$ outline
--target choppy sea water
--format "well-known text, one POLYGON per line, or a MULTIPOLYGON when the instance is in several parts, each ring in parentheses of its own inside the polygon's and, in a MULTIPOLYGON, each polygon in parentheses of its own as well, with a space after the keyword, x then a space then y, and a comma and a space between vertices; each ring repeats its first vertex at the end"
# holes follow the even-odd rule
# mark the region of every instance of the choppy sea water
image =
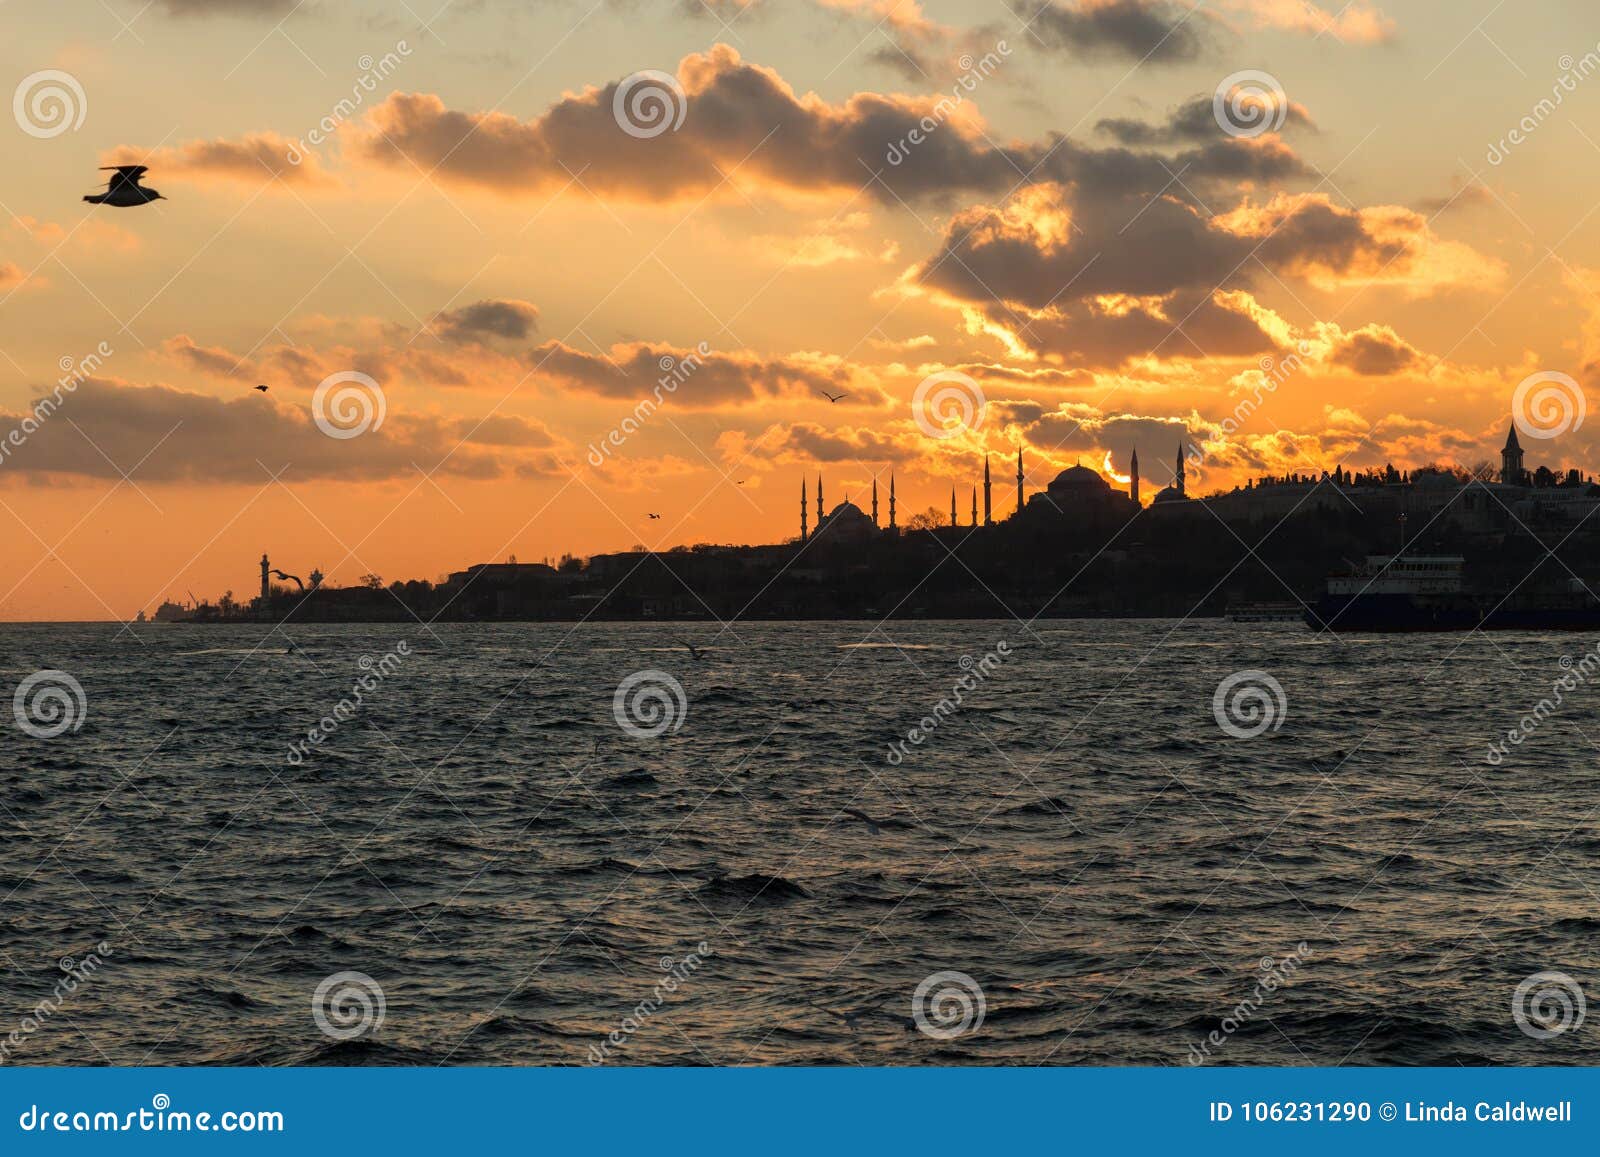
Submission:
POLYGON ((1525 635, 1319 639, 1301 626, 1121 621, 736 625, 505 625, 242 627, 3 626, 0 645, 0 1051, 11 1064, 101 1064, 883 1064, 1595 1064, 1600 1050, 1577 1002, 1597 977, 1600 695, 1580 661, 1593 636, 1525 635), (34 739, 10 715, 12 691, 39 670, 67 672, 83 690, 51 702, 37 681, 23 699, 33 729, 76 723, 54 738, 34 739), (1496 766, 1487 745, 1527 715, 1534 725, 1496 766), (1577 677, 1552 710, 1537 707, 1566 675, 1577 677))

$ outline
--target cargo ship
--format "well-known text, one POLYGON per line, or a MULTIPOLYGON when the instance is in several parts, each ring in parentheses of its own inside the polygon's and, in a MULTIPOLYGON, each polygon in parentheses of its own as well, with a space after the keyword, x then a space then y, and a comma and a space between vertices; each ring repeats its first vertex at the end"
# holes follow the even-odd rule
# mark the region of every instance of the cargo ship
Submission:
POLYGON ((1475 630, 1600 630, 1600 601, 1575 577, 1562 590, 1515 590, 1501 594, 1469 591, 1463 577, 1464 559, 1459 556, 1394 555, 1368 557, 1365 563, 1328 577, 1326 593, 1304 615, 1312 629, 1342 632, 1417 632, 1475 630))

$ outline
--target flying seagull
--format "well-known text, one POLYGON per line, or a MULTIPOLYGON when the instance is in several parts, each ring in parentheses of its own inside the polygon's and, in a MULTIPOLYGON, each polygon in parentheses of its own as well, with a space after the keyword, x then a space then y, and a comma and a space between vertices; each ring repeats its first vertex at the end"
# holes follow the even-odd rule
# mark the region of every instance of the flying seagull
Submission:
POLYGON ((259 384, 253 388, 261 392, 267 392, 269 387, 264 384, 259 384))
POLYGON ((689 651, 694 660, 699 661, 704 658, 704 653, 702 649, 697 647, 686 640, 679 640, 689 651))
POLYGON ((848 396, 848 392, 842 392, 836 395, 832 394, 825 390, 820 390, 821 394, 825 397, 832 403, 836 403, 840 400, 848 396))
POLYGON ((840 813, 858 819, 866 824, 871 834, 875 836, 880 835, 880 828, 878 822, 862 811, 854 808, 843 808, 840 813))
POLYGON ((658 513, 649 513, 647 517, 651 520, 660 520, 662 516, 658 513))
POLYGON ((165 197, 157 191, 139 184, 148 167, 143 165, 104 166, 100 171, 112 171, 114 175, 109 180, 106 192, 82 197, 85 202, 108 205, 115 207, 137 207, 165 197))
POLYGON ((294 581, 302 592, 305 590, 304 582, 297 576, 289 574, 277 569, 270 571, 274 576, 283 581, 294 581))

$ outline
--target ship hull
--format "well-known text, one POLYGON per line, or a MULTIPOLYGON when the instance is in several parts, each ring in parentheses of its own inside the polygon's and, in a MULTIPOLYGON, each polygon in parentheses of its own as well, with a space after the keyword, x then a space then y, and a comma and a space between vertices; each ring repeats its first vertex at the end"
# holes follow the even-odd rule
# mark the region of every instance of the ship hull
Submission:
POLYGON ((1600 631, 1600 606, 1530 607, 1452 599, 1423 600, 1402 594, 1366 594, 1350 596, 1326 596, 1304 614, 1306 623, 1317 631, 1329 630, 1341 633, 1396 633, 1483 630, 1568 631, 1600 631))

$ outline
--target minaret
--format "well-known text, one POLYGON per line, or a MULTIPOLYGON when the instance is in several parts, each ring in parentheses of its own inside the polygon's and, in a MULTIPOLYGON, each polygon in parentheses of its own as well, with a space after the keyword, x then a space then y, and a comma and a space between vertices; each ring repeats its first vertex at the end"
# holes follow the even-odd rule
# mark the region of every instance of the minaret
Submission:
POLYGON ((1017 512, 1020 514, 1024 507, 1024 476, 1022 450, 1019 444, 1017 456, 1017 472, 1016 476, 1017 490, 1017 512))
POLYGON ((1508 432, 1508 437, 1502 453, 1501 483, 1508 485, 1523 485, 1523 452, 1520 447, 1514 422, 1508 432))
POLYGON ((956 495, 956 489, 952 485, 951 508, 951 525, 953 529, 958 526, 957 516, 956 495))
POLYGON ((819 470, 816 505, 818 525, 820 530, 824 516, 825 510, 823 495, 822 473, 819 470))
POLYGON ((984 475, 983 490, 984 526, 992 526, 991 485, 989 456, 986 455, 984 475))
POLYGON ((807 495, 805 482, 802 477, 800 517, 801 537, 802 542, 808 541, 807 495))
POLYGON ((270 565, 268 555, 264 553, 261 560, 261 579, 260 596, 263 603, 267 602, 270 598, 269 575, 270 565))
POLYGON ((971 526, 975 528, 978 524, 977 519, 977 509, 978 505, 977 498, 977 487, 974 485, 972 493, 971 526))
POLYGON ((872 486, 872 505, 871 516, 875 527, 879 526, 878 492, 878 488, 876 476, 874 476, 872 486))
POLYGON ((1174 487, 1179 496, 1185 496, 1186 479, 1185 478, 1184 445, 1181 439, 1178 447, 1174 483, 1174 487))
POLYGON ((894 474, 892 470, 889 492, 889 529, 893 531, 897 530, 896 515, 895 482, 894 474))
POLYGON ((1140 485, 1139 466, 1136 447, 1132 450, 1130 469, 1130 498, 1136 507, 1141 505, 1140 494, 1140 485))

